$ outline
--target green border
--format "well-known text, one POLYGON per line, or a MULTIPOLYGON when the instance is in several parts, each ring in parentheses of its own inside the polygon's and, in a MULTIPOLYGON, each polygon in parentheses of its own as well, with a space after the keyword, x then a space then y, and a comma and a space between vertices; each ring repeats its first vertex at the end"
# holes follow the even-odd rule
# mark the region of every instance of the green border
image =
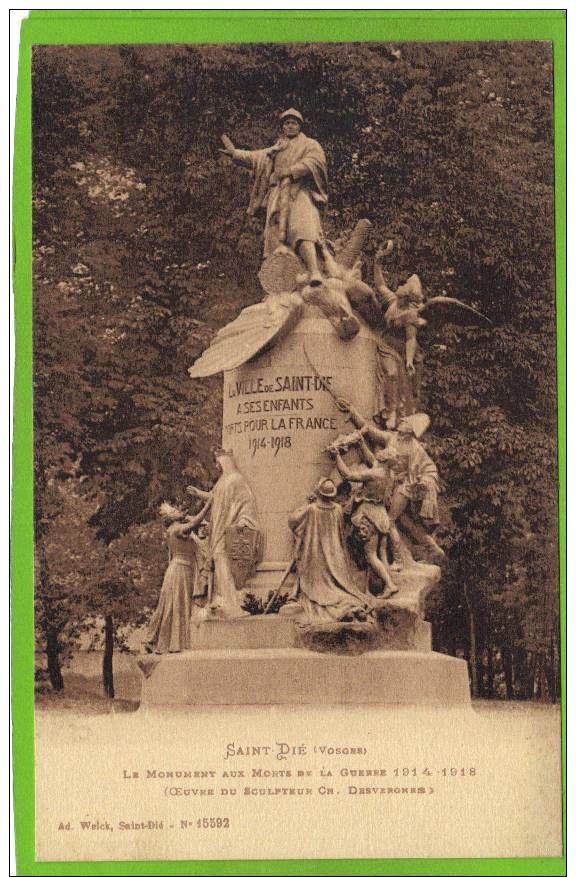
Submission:
MULTIPOLYGON (((306 874, 371 875, 565 875, 565 857, 516 859, 422 859, 158 862, 36 862, 34 850, 34 759, 33 648, 32 374, 31 89, 30 48, 35 44, 285 42, 546 40, 553 42, 555 110, 557 336, 562 650, 562 691, 566 692, 565 630, 566 610, 566 79, 566 19, 565 10, 413 10, 367 11, 143 10, 34 10, 22 24, 20 50, 14 161, 14 280, 16 348, 14 399, 12 537, 11 568, 12 579, 13 763, 17 869, 19 875, 192 875, 306 874)), ((564 838, 566 834, 566 703, 562 702, 564 838)))

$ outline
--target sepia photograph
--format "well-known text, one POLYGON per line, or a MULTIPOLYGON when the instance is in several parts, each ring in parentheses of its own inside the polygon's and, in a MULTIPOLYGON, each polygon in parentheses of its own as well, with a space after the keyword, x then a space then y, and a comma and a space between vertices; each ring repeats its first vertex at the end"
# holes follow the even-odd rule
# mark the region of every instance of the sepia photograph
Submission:
POLYGON ((524 857, 562 856, 561 680, 557 412, 553 44, 536 41, 35 45, 32 50, 33 389, 36 856, 39 861, 524 857))

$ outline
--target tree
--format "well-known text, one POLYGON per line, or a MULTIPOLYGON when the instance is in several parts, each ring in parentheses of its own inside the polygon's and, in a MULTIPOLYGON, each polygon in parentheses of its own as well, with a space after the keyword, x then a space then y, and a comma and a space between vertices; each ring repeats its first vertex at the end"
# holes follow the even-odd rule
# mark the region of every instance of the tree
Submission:
POLYGON ((127 640, 130 632, 141 627, 148 619, 157 602, 159 591, 166 562, 166 553, 162 528, 157 520, 150 523, 130 527, 126 533, 106 546, 105 576, 94 607, 104 618, 104 645, 102 675, 104 694, 110 698, 114 697, 113 656, 115 645, 124 651, 128 649, 127 640))
POLYGON ((442 537, 450 556, 441 589, 430 605, 436 647, 468 658, 476 693, 558 695, 557 531, 554 351, 554 223, 550 47, 545 44, 404 44, 398 53, 386 45, 173 46, 35 47, 33 67, 35 410, 38 521, 43 521, 44 471, 66 480, 71 467, 95 510, 90 520, 111 572, 90 587, 107 598, 108 655, 122 625, 140 617, 137 599, 113 556, 118 543, 127 557, 139 553, 136 526, 148 527, 161 498, 182 501, 186 480, 214 476, 210 451, 220 437, 220 386, 217 380, 190 382, 186 370, 220 326, 261 296, 256 276, 260 255, 259 233, 244 217, 248 180, 229 173, 218 153, 218 134, 227 129, 239 146, 253 147, 274 141, 278 108, 299 105, 325 149, 333 182, 323 227, 332 239, 364 215, 372 220, 376 242, 393 236, 397 245, 387 273, 392 286, 416 270, 431 294, 452 294, 480 308, 495 324, 491 332, 448 325, 427 342, 423 400, 433 425, 427 442, 445 482, 450 518, 442 537))
POLYGON ((44 515, 37 530, 36 550, 35 619, 37 634, 46 654, 48 674, 54 690, 58 691, 65 687, 61 671, 62 658, 68 657, 72 648, 89 628, 88 620, 94 583, 103 572, 104 558, 102 548, 87 521, 92 510, 84 498, 77 493, 71 480, 59 483, 49 478, 43 496, 44 515))

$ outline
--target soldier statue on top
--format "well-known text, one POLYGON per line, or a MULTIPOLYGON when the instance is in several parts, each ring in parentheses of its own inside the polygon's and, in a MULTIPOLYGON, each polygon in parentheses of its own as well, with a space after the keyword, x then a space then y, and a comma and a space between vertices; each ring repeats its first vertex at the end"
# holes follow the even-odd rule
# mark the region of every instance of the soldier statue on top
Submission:
POLYGON ((324 240, 319 210, 327 204, 327 164, 323 149, 319 143, 303 133, 304 119, 298 110, 291 108, 280 114, 281 134, 273 146, 254 150, 237 149, 225 134, 222 139, 225 145, 224 151, 236 163, 252 169, 254 177, 248 212, 252 216, 264 210, 266 217, 264 233, 264 259, 273 254, 280 245, 287 245, 300 257, 308 272, 310 285, 321 285, 322 279, 318 265, 318 254, 324 240))

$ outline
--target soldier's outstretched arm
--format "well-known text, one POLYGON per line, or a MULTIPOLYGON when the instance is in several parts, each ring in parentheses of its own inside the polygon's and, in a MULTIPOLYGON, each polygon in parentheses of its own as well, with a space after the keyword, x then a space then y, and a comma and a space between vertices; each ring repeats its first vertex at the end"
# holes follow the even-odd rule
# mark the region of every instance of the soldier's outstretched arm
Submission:
POLYGON ((377 443, 381 445, 387 445, 390 440, 392 433, 386 430, 381 430, 373 424, 365 423, 361 431, 363 434, 367 435, 377 443))
POLYGON ((254 151, 248 150, 237 149, 229 137, 224 134, 221 138, 225 148, 218 151, 229 156, 233 160, 235 164, 239 164, 253 169, 254 163, 254 151))
POLYGON ((366 423, 365 418, 360 413, 348 400, 341 397, 339 397, 335 400, 339 410, 350 415, 350 418, 354 425, 359 429, 366 423))
POLYGON ((371 468, 359 466, 355 467, 349 467, 343 460, 339 453, 336 457, 336 465, 341 475, 347 480, 357 482, 363 482, 370 479, 372 475, 371 468))
POLYGON ((218 151, 220 151, 229 155, 233 157, 236 150, 232 141, 225 133, 221 137, 222 142, 225 148, 218 151))
POLYGON ((361 437, 359 443, 359 448, 367 464, 372 467, 376 463, 376 458, 370 447, 368 445, 364 437, 361 432, 361 437))

